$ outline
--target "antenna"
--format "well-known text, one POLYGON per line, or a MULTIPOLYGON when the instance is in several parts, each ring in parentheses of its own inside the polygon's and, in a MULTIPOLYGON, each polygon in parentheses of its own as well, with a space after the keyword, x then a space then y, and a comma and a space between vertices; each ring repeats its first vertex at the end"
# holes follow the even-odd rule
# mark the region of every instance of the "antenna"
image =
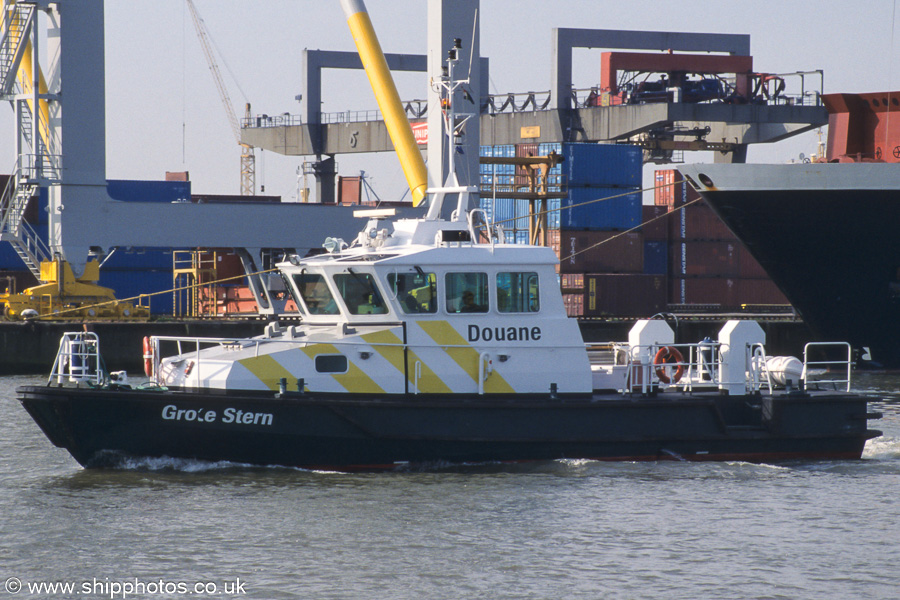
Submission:
MULTIPOLYGON (((473 20, 472 35, 472 39, 470 45, 470 57, 466 80, 471 78, 472 67, 474 55, 475 39, 477 28, 478 13, 478 9, 476 8, 473 20)), ((480 97, 477 101, 480 102, 480 97)))

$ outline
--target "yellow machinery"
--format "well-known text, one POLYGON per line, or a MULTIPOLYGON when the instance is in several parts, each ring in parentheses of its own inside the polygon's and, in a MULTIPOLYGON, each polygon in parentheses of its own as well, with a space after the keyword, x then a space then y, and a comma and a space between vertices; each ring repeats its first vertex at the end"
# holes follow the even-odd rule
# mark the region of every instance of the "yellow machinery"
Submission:
POLYGON ((99 263, 95 261, 87 263, 84 274, 76 279, 69 264, 59 259, 55 261, 45 261, 41 263, 41 279, 44 283, 25 290, 21 293, 0 293, 0 304, 4 304, 4 314, 8 320, 22 320, 26 318, 45 317, 56 319, 107 319, 122 320, 145 319, 149 318, 149 307, 136 305, 129 301, 116 301, 113 290, 95 284, 99 279, 99 263))
POLYGON ((213 251, 184 250, 186 251, 173 251, 173 316, 184 317, 216 316, 215 302, 216 296, 215 283, 217 272, 217 253, 213 251))

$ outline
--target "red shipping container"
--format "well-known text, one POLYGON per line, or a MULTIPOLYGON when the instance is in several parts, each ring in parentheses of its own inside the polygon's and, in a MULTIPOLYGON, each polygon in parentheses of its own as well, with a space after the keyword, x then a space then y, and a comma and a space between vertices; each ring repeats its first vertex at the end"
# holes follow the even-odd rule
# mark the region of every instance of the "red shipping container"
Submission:
POLYGON ((749 304, 750 305, 769 305, 773 304, 782 305, 790 305, 789 301, 773 282, 769 279, 757 279, 743 278, 736 281, 735 298, 739 305, 749 304))
POLYGON ((563 294, 563 299, 567 315, 570 317, 577 317, 583 315, 584 303, 584 296, 582 292, 577 294, 563 294))
POLYGON ((737 242, 726 242, 687 240, 678 242, 672 242, 669 249, 670 263, 670 274, 678 276, 701 276, 734 277, 740 276, 740 267, 742 263, 741 253, 745 252, 742 246, 737 242))
POLYGON ((226 283, 233 284, 238 284, 242 283, 242 278, 245 274, 244 268, 240 258, 237 254, 228 254, 219 252, 216 257, 217 261, 216 274, 217 272, 217 279, 221 279, 230 278, 226 283))
POLYGON ((606 272, 615 273, 643 273, 643 235, 638 232, 623 233, 604 231, 568 231, 551 230, 549 238, 551 247, 560 259, 560 273, 585 273, 589 272, 600 273, 606 272))
POLYGON ((522 157, 539 156, 539 143, 520 143, 515 146, 516 157, 522 157))
POLYGON ((662 206, 642 205, 642 230, 645 241, 664 241, 668 239, 668 235, 669 221, 674 219, 675 214, 670 215, 667 207, 662 206))
POLYGON ((584 273, 570 273, 561 275, 561 288, 567 290, 583 290, 584 286, 584 273))
POLYGON ((699 202, 682 208, 669 218, 669 239, 710 240, 719 240, 724 241, 737 239, 705 202, 699 202))
POLYGON ((788 300, 770 279, 734 278, 700 277, 688 277, 670 279, 669 300, 671 304, 682 304, 695 305, 724 310, 739 310, 742 305, 789 305, 788 300))
POLYGON ((735 278, 703 277, 672 277, 670 281, 669 303, 675 304, 702 305, 706 307, 722 309, 736 308, 738 304, 736 300, 736 282, 735 278))
POLYGON ((648 317, 667 309, 667 292, 666 277, 661 275, 627 274, 589 274, 585 276, 584 316, 648 317))
MULTIPOLYGON (((539 156, 539 143, 520 143, 515 146, 516 157, 522 157, 539 156)), ((529 185, 529 179, 525 168, 520 165, 516 165, 515 169, 516 179, 516 185, 525 186, 529 185)))
POLYGON ((362 182, 359 176, 350 177, 338 176, 337 202, 342 205, 356 205, 360 204, 362 182))
POLYGON ((756 260, 745 247, 742 246, 740 256, 740 276, 744 279, 768 279, 768 275, 765 270, 756 260))

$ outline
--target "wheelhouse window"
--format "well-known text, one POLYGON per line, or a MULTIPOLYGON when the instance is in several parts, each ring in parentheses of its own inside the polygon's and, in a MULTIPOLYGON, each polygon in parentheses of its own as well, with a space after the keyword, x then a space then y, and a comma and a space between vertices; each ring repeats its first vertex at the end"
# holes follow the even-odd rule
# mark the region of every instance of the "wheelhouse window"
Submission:
POLYGON ((486 273, 447 273, 445 277, 446 303, 447 311, 453 313, 482 313, 487 312, 489 307, 488 288, 488 277, 486 273))
POLYGON ((339 310, 337 305, 323 275, 315 273, 302 273, 293 275, 294 281, 305 305, 308 311, 312 315, 329 315, 338 314, 339 310))
POLYGON ((426 313, 435 313, 437 309, 437 300, 436 277, 434 273, 418 272, 414 273, 388 273, 388 282, 394 295, 398 301, 401 309, 405 314, 426 313))
POLYGON ((284 292, 275 292, 274 296, 276 300, 284 299, 285 303, 283 310, 286 314, 297 313, 302 314, 301 303, 298 299, 287 275, 282 271, 280 275, 284 292))
POLYGON ((540 308, 538 275, 534 272, 509 272, 497 274, 497 306, 499 312, 513 313, 532 312, 538 312, 540 308))
POLYGON ((334 275, 334 282, 350 314, 354 315, 383 314, 388 312, 387 306, 376 284, 374 276, 368 273, 359 273, 348 269, 348 272, 334 275))

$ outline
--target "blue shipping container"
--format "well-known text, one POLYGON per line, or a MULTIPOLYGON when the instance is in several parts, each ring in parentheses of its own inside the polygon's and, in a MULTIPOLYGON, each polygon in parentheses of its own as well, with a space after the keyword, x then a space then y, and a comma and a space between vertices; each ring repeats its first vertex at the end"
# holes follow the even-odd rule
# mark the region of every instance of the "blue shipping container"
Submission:
POLYGON ((643 270, 644 274, 663 275, 667 275, 668 263, 668 243, 665 241, 644 241, 644 266, 643 270))
POLYGON ((493 206, 494 222, 502 226, 506 230, 511 230, 515 229, 516 206, 516 200, 507 198, 497 198, 495 199, 487 199, 493 206))
POLYGON ((560 212, 561 202, 559 198, 548 199, 548 217, 547 215, 548 227, 551 229, 560 229, 560 212))
POLYGON ((567 182, 570 187, 589 186, 614 187, 640 187, 642 183, 642 174, 643 158, 641 148, 630 145, 610 144, 579 143, 575 144, 564 144, 562 153, 565 158, 562 171, 567 174, 567 182))
POLYGON ((480 207, 484 212, 489 220, 493 221, 493 204, 490 198, 480 198, 479 203, 480 207))
MULTIPOLYGON (((559 143, 540 143, 538 147, 538 154, 541 156, 547 156, 552 152, 562 155, 562 148, 563 144, 559 143)), ((562 164, 558 164, 550 169, 549 173, 552 175, 558 175, 562 173, 562 164)))
POLYGON ((515 224, 515 228, 519 230, 523 229, 527 230, 529 225, 528 217, 529 213, 529 200, 525 199, 518 199, 516 202, 516 214, 517 218, 515 224))
POLYGON ((640 225, 642 217, 642 198, 638 188, 591 187, 589 188, 570 188, 568 197, 562 200, 562 209, 560 213, 560 228, 575 230, 626 230, 640 225))

